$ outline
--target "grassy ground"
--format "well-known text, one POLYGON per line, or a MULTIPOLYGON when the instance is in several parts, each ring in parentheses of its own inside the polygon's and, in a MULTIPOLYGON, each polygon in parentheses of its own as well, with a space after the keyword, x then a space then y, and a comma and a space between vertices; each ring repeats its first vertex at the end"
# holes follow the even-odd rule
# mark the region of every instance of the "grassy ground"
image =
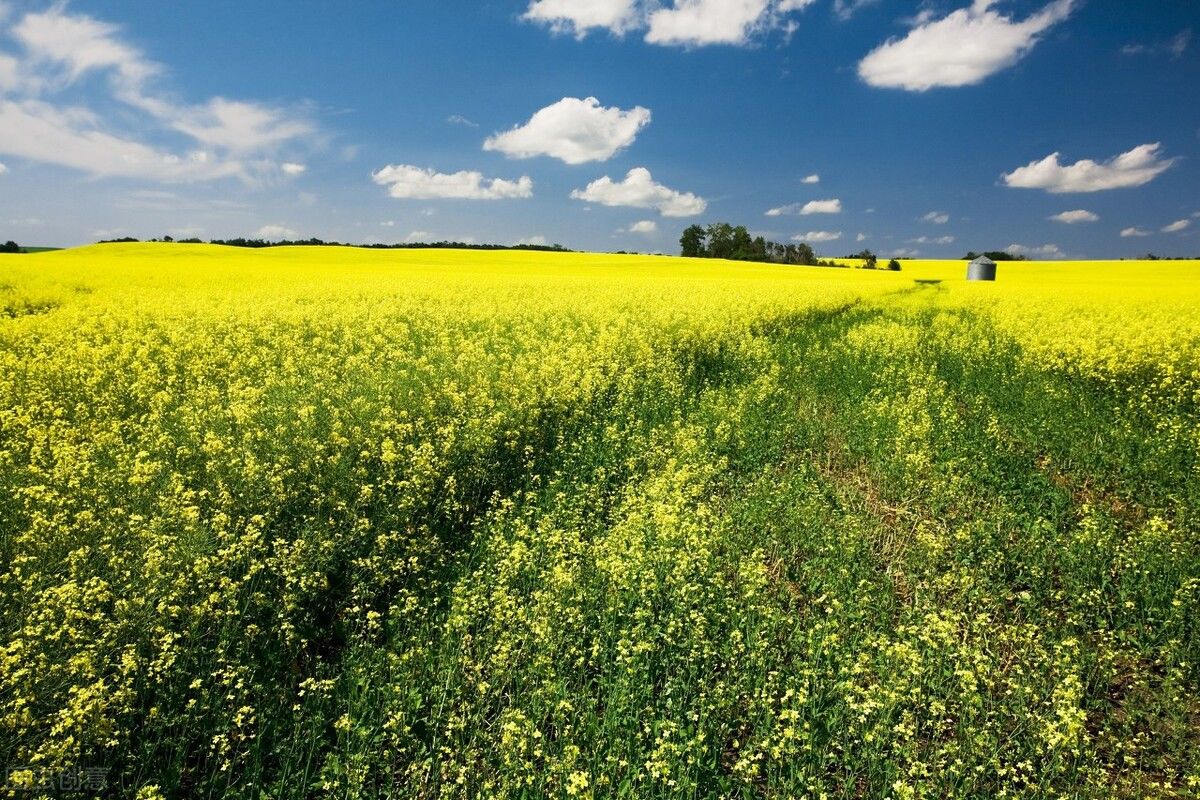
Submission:
POLYGON ((202 246, 136 245, 0 258, 0 744, 11 786, 95 766, 119 793, 144 796, 649 797, 1186 797, 1200 792, 1200 359, 1200 263, 1003 264, 997 285, 966 285, 960 263, 907 263, 901 274, 580 255, 286 250, 254 253, 202 246))

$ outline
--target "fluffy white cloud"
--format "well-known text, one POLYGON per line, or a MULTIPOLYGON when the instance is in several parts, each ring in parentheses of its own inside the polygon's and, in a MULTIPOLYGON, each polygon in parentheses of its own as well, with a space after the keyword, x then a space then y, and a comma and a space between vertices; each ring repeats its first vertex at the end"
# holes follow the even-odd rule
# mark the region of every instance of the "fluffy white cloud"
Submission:
POLYGON ((1190 219, 1181 219, 1163 227, 1161 232, 1168 233, 1173 233, 1182 231, 1190 227, 1191 223, 1190 219))
POLYGON ((297 238, 299 234, 294 230, 282 225, 276 224, 269 224, 261 227, 255 233, 255 237, 267 240, 293 240, 297 238))
POLYGON ((282 144, 305 138, 315 131, 310 123, 287 112, 257 104, 216 98, 195 106, 180 105, 151 90, 150 83, 165 70, 121 39, 119 27, 84 15, 68 13, 65 3, 56 3, 43 11, 26 13, 11 26, 9 33, 24 49, 20 59, 0 53, 0 89, 9 95, 0 105, 4 135, 0 140, 0 152, 83 171, 93 175, 133 177, 168 182, 209 180, 233 176, 252 182, 275 168, 265 157, 282 144), (53 103, 53 97, 90 74, 106 75, 110 98, 127 107, 121 114, 102 115, 93 110, 53 103), (184 133, 198 145, 188 152, 173 152, 153 143, 151 137, 165 133, 184 133), (119 133, 114 123, 131 130, 119 133))
POLYGON ((953 243, 956 239, 952 234, 939 237, 933 237, 923 236, 908 240, 911 243, 945 245, 953 243))
POLYGON ((653 234, 658 231, 658 227, 657 222, 650 220, 644 220, 633 223, 626 231, 630 233, 653 234))
POLYGON ((501 152, 509 157, 524 159, 544 155, 556 158, 573 165, 610 159, 619 151, 634 142, 638 133, 652 119, 650 110, 640 106, 625 111, 617 107, 604 108, 594 96, 583 99, 567 97, 537 111, 525 125, 489 137, 484 144, 484 150, 501 152))
POLYGON ((868 237, 866 234, 859 232, 856 237, 856 242, 860 243, 866 240, 868 237))
POLYGON ((1161 159, 1161 143, 1142 144, 1103 163, 1085 159, 1069 165, 1060 164, 1058 152, 1001 176, 1008 187, 1042 189, 1052 193, 1084 193, 1141 186, 1151 181, 1176 163, 1176 159, 1161 159))
POLYGON ((805 203, 801 208, 799 212, 800 215, 826 214, 837 214, 842 212, 842 205, 840 199, 830 199, 828 200, 816 200, 805 203))
POLYGON ((928 222, 934 224, 942 225, 948 223, 950 219, 950 215, 946 213, 937 211, 931 211, 920 218, 920 221, 928 222))
POLYGON ((1063 212, 1049 217, 1050 220, 1068 224, 1073 224, 1095 222, 1099 220, 1099 216, 1092 212, 1081 209, 1063 212))
POLYGON ((548 242, 545 236, 540 235, 536 235, 517 240, 514 244, 517 246, 525 245, 538 246, 547 246, 548 242))
POLYGON ((896 258, 914 258, 920 255, 920 251, 915 249, 897 248, 891 253, 891 257, 896 258))
POLYGON ((811 174, 802 179, 801 183, 810 185, 814 184, 818 184, 820 182, 820 178, 819 174, 811 174))
POLYGON ((792 236, 792 241, 818 243, 835 241, 843 237, 841 232, 819 231, 810 231, 806 233, 792 236))
POLYGON ((555 32, 572 34, 582 39, 591 29, 605 29, 619 36, 641 24, 641 3, 637 0, 533 0, 522 17, 527 20, 549 25, 555 32))
POLYGON ((1120 233, 1121 238, 1141 237, 1146 237, 1151 235, 1151 232, 1135 227, 1130 227, 1123 229, 1120 233))
POLYGON ((283 162, 280 167, 281 171, 290 176, 296 176, 304 173, 307 169, 306 165, 293 162, 283 162))
POLYGON ((649 170, 639 167, 630 170, 623 181, 617 182, 606 176, 592 182, 583 190, 576 189, 571 192, 571 198, 596 203, 607 206, 619 206, 656 209, 665 217, 686 217, 703 213, 707 206, 707 201, 693 194, 676 191, 654 181, 649 170))
POLYGON ((524 176, 515 181, 496 178, 489 181, 478 171, 461 171, 450 174, 436 172, 432 169, 423 169, 415 166, 399 164, 386 166, 372 174, 373 181, 378 185, 387 186, 390 196, 400 199, 454 199, 491 200, 532 197, 533 183, 530 177, 524 176))
MULTIPOLYGON (((549 26, 555 33, 567 33, 583 39, 592 30, 606 30, 618 36, 637 29, 646 29, 645 41, 655 44, 673 46, 740 45, 748 43, 754 34, 780 27, 789 34, 795 31, 796 23, 787 18, 788 14, 806 8, 817 0, 657 0, 531 0, 522 19, 549 26)), ((856 4, 875 0, 855 0, 856 4)))
POLYGON ((1038 256, 1050 258, 1061 258, 1065 255, 1056 244, 1049 244, 1031 247, 1018 244, 1013 244, 1006 248, 1006 251, 1014 255, 1034 256, 1038 256))
POLYGON ((802 215, 825 214, 837 214, 842 212, 842 207, 840 199, 830 199, 828 200, 816 200, 805 203, 795 203, 770 209, 764 214, 767 216, 776 217, 795 214, 802 215))
POLYGON ((991 9, 997 0, 975 0, 970 7, 957 10, 940 19, 932 19, 926 13, 917 18, 915 27, 903 38, 889 40, 868 54, 857 66, 860 79, 873 86, 923 92, 936 87, 956 87, 977 84, 991 75, 1016 63, 1036 44, 1043 33, 1069 16, 1075 7, 1075 0, 1056 0, 1026 19, 1018 22, 991 9))

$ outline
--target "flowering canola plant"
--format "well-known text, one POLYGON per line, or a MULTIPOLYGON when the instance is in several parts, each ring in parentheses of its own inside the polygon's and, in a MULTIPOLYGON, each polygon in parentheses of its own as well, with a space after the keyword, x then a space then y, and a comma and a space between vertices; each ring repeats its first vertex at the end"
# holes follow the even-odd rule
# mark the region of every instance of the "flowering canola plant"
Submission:
POLYGON ((908 262, 897 272, 585 254, 123 244, 0 258, 0 738, 12 797, 83 770, 104 770, 107 790, 131 796, 662 797, 1186 796, 1200 787, 1200 263, 1003 263, 997 284, 967 284, 962 262, 908 262))

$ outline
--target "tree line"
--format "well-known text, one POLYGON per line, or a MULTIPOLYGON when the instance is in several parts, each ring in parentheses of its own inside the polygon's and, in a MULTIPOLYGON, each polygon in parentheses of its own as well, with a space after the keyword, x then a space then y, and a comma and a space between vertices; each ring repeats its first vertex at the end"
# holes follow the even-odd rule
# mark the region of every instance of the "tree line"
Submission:
POLYGON ((22 253, 23 250, 15 241, 9 240, 2 245, 0 245, 0 253, 13 254, 22 253))
MULTIPOLYGON (((366 249, 449 249, 476 250, 517 250, 563 252, 574 252, 558 244, 545 245, 531 244, 499 245, 444 241, 429 243, 400 243, 388 244, 382 243, 356 244, 312 238, 303 240, 288 240, 270 241, 257 238, 238 237, 230 239, 210 239, 207 244, 247 248, 264 248, 290 246, 351 247, 366 249)), ((205 244, 200 238, 175 239, 169 236, 147 240, 153 242, 188 244, 205 244)), ((124 237, 115 239, 99 240, 97 244, 137 243, 143 240, 131 237, 124 237)))
MULTIPOLYGON (((819 259, 809 244, 801 242, 783 244, 767 240, 762 236, 752 237, 745 226, 734 226, 725 222, 717 222, 706 226, 692 225, 685 229, 680 240, 682 257, 710 258, 795 265, 843 267, 847 265, 828 260, 819 259)), ((877 257, 868 250, 848 257, 863 260, 863 268, 877 269, 877 257)), ((886 267, 892 270, 899 270, 902 266, 893 258, 886 267)))

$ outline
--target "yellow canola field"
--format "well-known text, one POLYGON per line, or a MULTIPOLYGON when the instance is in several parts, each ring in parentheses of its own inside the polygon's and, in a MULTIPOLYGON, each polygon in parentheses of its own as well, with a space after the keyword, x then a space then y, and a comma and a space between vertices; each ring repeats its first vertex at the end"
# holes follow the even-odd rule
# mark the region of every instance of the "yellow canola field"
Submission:
MULTIPOLYGON (((971 605, 989 558, 950 570, 932 556, 925 590, 896 583, 897 607, 913 608, 907 629, 880 611, 879 658, 904 664, 892 689, 876 692, 855 640, 831 628, 836 603, 823 593, 790 606, 807 584, 778 584, 783 569, 818 563, 806 544, 782 559, 722 540, 768 524, 723 522, 708 485, 725 467, 723 452, 755 448, 757 430, 802 405, 813 429, 842 421, 896 473, 895 491, 942 487, 937 497, 975 495, 964 471, 974 464, 947 357, 927 361, 923 348, 988 354, 989 338, 1015 342, 1031 370, 1069 373, 1063 392, 1101 382, 1133 394, 1126 404, 1094 401, 1096 431, 1110 433, 1111 414, 1128 408, 1130 439, 1151 430, 1162 442, 1130 451, 1131 474, 1158 452, 1167 494, 1184 482, 1200 443, 1189 423, 1200 395, 1200 262, 1001 263, 996 284, 967 284, 964 262, 906 261, 899 272, 593 254, 129 244, 0 257, 0 745, 11 763, 50 772, 106 763, 130 781, 177 782, 173 794, 223 794, 221 775, 278 782, 271 796, 301 795, 318 777, 295 783, 285 769, 340 750, 320 768, 330 794, 364 763, 407 788, 480 780, 460 795, 531 796, 535 779, 586 787, 582 762, 595 749, 635 742, 648 706, 697 690, 696 710, 722 722, 692 741, 668 724, 644 730, 648 742, 588 768, 663 788, 681 776, 702 786, 712 763, 756 791, 761 759, 773 758, 782 796, 794 795, 789 769, 831 719, 851 720, 835 732, 839 764, 884 735, 926 756, 927 730, 881 714, 861 730, 873 709, 924 696, 903 681, 957 698, 983 698, 957 647, 972 625, 972 657, 1031 693, 996 689, 977 704, 933 719, 964 719, 961 740, 931 767, 914 760, 910 776, 941 776, 962 757, 991 771, 1020 733, 1023 749, 969 796, 987 796, 1017 771, 1034 786, 1026 756, 1050 745, 1077 759, 1090 730, 1072 655, 1077 642, 1042 643, 1037 625, 1014 621, 997 644, 978 608, 1015 608, 1009 593, 971 605), (794 726, 809 689, 769 648, 807 612, 814 641, 845 658, 811 679, 837 711, 794 726), (729 756, 751 697, 763 719, 780 711, 779 740, 729 756), (672 646, 683 654, 662 662, 662 682, 686 666, 697 674, 669 690, 626 676, 599 647, 608 635, 631 675, 649 675, 672 646), (593 718, 594 728, 544 739, 540 725, 552 718, 555 731, 593 718), (779 621, 742 641, 742 615, 779 621), (710 686, 713 665, 740 665, 760 655, 762 668, 734 669, 710 686), (796 395, 797 373, 829 377, 829 383, 796 395), (953 614, 915 603, 965 596, 953 614), (793 335, 824 319, 826 340, 793 335), (534 753, 561 745, 552 769, 534 753), (955 679, 921 674, 943 662, 955 679), (864 310, 842 329, 838 311, 864 310), (467 557, 498 566, 468 570, 467 557)), ((1173 554, 1138 573, 1166 610, 1192 608, 1198 582, 1150 584, 1185 559, 1173 554)), ((956 542, 931 519, 913 533, 913 552, 949 553, 956 542)), ((1168 554, 1167 523, 1151 518, 1139 542, 1168 554)), ((891 576, 890 567, 847 582, 846 608, 865 600, 868 577, 891 576)), ((807 583, 847 577, 862 558, 850 558, 807 583)), ((958 531, 965 537, 1015 527, 1003 520, 958 531)), ((1192 664, 1193 640, 1178 635, 1167 642, 1192 664)), ((1107 592, 1108 564, 1080 571, 1107 592)), ((807 533, 835 530, 842 508, 807 533)), ((818 786, 830 762, 817 763, 810 779, 818 786)))

